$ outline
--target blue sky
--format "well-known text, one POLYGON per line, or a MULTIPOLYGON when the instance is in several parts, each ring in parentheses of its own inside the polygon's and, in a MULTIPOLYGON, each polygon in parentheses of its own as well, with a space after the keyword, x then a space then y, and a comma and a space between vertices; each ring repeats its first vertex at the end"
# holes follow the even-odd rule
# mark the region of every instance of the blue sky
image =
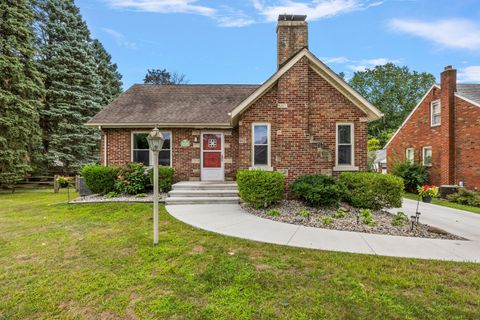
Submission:
POLYGON ((123 74, 124 90, 136 83, 141 83, 148 68, 163 68, 185 74, 191 83, 263 83, 276 69, 276 18, 279 13, 307 14, 309 25, 309 49, 336 72, 345 72, 349 78, 355 70, 360 70, 391 61, 414 70, 432 72, 437 78, 445 65, 453 65, 458 71, 458 79, 462 82, 480 82, 480 0, 280 0, 255 0, 233 1, 198 0, 75 0, 94 37, 100 39, 123 74))

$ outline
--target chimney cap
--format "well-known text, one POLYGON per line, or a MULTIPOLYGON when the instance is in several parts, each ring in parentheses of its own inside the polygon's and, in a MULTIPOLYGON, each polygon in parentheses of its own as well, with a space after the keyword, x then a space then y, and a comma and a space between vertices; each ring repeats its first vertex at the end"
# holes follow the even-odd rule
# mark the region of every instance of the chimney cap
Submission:
POLYGON ((444 67, 444 71, 451 70, 453 69, 452 65, 448 65, 444 67))
POLYGON ((303 15, 285 14, 280 14, 278 17, 278 21, 305 21, 306 19, 307 15, 303 15))

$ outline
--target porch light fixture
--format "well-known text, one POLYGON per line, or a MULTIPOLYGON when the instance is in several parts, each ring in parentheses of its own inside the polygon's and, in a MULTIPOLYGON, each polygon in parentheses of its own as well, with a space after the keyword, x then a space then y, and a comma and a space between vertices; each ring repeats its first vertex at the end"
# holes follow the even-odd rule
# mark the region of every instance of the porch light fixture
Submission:
POLYGON ((154 194, 153 198, 154 206, 154 245, 158 245, 158 204, 159 200, 158 187, 158 164, 159 152, 162 148, 165 139, 156 126, 149 134, 147 137, 148 142, 150 151, 152 151, 153 155, 153 172, 154 172, 153 176, 154 194))

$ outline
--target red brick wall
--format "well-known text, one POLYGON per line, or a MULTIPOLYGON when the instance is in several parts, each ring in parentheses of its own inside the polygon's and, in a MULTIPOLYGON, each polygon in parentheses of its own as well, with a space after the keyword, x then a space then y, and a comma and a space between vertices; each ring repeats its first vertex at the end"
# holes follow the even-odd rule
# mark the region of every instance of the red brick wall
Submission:
POLYGON ((463 181, 466 188, 473 189, 480 189, 480 107, 471 104, 460 98, 455 97, 455 154, 456 161, 455 170, 456 182, 463 181))
POLYGON ((431 127, 430 112, 430 103, 435 100, 440 98, 440 90, 434 87, 427 95, 405 125, 397 134, 387 147, 387 172, 389 172, 396 161, 405 161, 405 148, 414 148, 414 158, 415 162, 422 161, 422 148, 428 146, 432 146, 432 166, 430 169, 430 182, 436 185, 441 185, 440 167, 442 152, 441 126, 431 127))
MULTIPOLYGON (((202 130, 196 129, 164 128, 159 128, 163 131, 170 131, 172 134, 172 164, 176 171, 175 176, 175 181, 192 180, 200 180, 200 143, 194 143, 194 137, 197 136, 200 140, 200 134, 202 130), (191 144, 190 147, 181 147, 181 140, 189 140, 191 144)), ((144 129, 129 129, 121 128, 119 129, 103 129, 101 145, 101 161, 104 161, 103 147, 105 135, 107 135, 107 165, 122 165, 131 161, 131 135, 132 131, 149 131, 144 129)), ((238 130, 210 130, 213 131, 220 131, 224 133, 225 139, 225 173, 226 179, 230 180, 234 178, 236 172, 236 168, 238 148, 238 130)))
POLYGON ((388 172, 396 160, 405 160, 405 149, 411 147, 415 148, 415 160, 422 161, 422 146, 432 146, 432 165, 429 169, 431 183, 436 185, 449 184, 457 184, 462 180, 468 189, 480 188, 480 143, 480 108, 456 97, 454 108, 454 149, 453 164, 446 163, 451 156, 448 151, 448 147, 445 143, 446 139, 442 137, 442 126, 445 130, 444 106, 442 105, 442 114, 441 125, 436 127, 430 127, 430 103, 441 97, 440 89, 436 88, 429 93, 409 120, 387 147, 387 160, 388 172), (442 162, 444 163, 443 168, 452 168, 453 181, 449 180, 450 175, 444 173, 443 180, 441 172, 442 162))
POLYGON ((287 181, 291 182, 299 175, 324 173, 331 174, 335 163, 336 122, 350 122, 354 123, 355 141, 355 165, 362 170, 367 170, 366 156, 367 130, 367 123, 360 120, 366 115, 308 66, 308 60, 303 58, 285 74, 275 86, 254 104, 240 117, 239 128, 240 137, 239 146, 239 168, 248 168, 252 166, 252 122, 267 122, 271 124, 271 165, 274 170, 288 170, 287 181), (310 143, 310 135, 322 143, 329 155, 322 157, 318 150, 318 145, 310 143), (279 108, 277 103, 286 103, 288 108, 279 108))

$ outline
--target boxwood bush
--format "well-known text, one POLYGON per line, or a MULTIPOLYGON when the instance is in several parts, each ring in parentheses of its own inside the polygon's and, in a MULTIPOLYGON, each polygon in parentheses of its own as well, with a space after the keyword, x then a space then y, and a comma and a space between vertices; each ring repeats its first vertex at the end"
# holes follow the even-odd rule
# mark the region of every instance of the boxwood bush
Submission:
POLYGON ((332 206, 338 204, 338 203, 344 192, 343 186, 337 182, 335 178, 323 175, 309 175, 298 177, 292 185, 291 188, 293 194, 302 199, 312 206, 332 206))
POLYGON ((91 192, 97 194, 106 194, 110 192, 115 191, 115 182, 119 168, 115 166, 91 165, 85 165, 82 169, 82 175, 84 179, 85 183, 91 192))
POLYGON ((273 203, 282 199, 284 194, 284 185, 285 181, 283 173, 278 172, 255 170, 239 170, 237 174, 236 178, 241 199, 250 204, 256 208, 267 207, 273 203))
POLYGON ((413 193, 417 193, 417 187, 427 184, 428 180, 428 171, 426 167, 418 163, 400 162, 396 162, 392 165, 391 174, 400 177, 404 180, 404 185, 405 191, 413 193))
MULTIPOLYGON (((159 185, 159 191, 163 192, 167 192, 171 190, 173 182, 174 174, 175 171, 174 168, 168 167, 159 167, 158 177, 159 185)), ((148 173, 150 181, 150 182, 153 186, 153 168, 152 168, 148 170, 148 173)))
POLYGON ((141 163, 137 163, 133 162, 125 165, 119 170, 118 174, 118 178, 115 183, 115 187, 118 192, 131 194, 134 195, 144 192, 146 188, 150 181, 145 166, 141 163))
POLYGON ((345 172, 340 175, 340 182, 345 186, 344 200, 357 208, 364 208, 377 210, 383 208, 401 207, 404 186, 402 178, 387 174, 374 173, 370 172, 345 172))

